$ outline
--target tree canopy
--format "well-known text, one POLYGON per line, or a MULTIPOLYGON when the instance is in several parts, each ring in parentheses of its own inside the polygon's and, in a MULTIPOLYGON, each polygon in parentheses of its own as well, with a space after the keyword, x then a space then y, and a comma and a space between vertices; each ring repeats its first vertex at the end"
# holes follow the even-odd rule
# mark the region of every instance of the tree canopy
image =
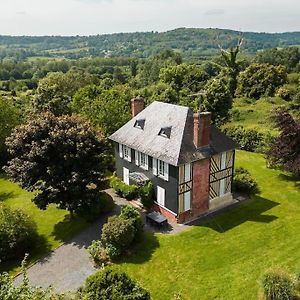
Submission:
POLYGON ((69 210, 71 212, 78 212, 86 210, 99 200, 100 187, 101 179, 105 170, 104 160, 105 144, 102 136, 91 127, 89 123, 76 116, 68 116, 56 117, 50 113, 44 113, 37 116, 33 116, 26 125, 22 125, 14 129, 11 135, 6 142, 11 159, 5 168, 6 173, 23 188, 30 191, 39 191, 34 197, 33 202, 41 209, 45 209, 51 203, 55 203, 61 208, 69 210))
POLYGON ((289 171, 296 175, 296 176, 300 176, 300 118, 296 119, 289 113, 283 109, 278 109, 273 113, 272 118, 275 124, 275 126, 280 132, 279 136, 274 139, 270 145, 270 149, 267 153, 267 157, 269 162, 271 166, 282 166, 284 170, 289 171))

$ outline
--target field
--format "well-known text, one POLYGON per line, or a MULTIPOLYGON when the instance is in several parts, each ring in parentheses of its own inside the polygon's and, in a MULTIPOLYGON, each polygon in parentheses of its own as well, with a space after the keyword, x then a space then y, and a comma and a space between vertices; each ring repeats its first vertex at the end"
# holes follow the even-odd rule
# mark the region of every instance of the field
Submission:
MULTIPOLYGON (((67 211, 58 209, 53 205, 52 205, 45 211, 38 209, 31 201, 33 194, 23 190, 14 183, 8 181, 4 175, 0 175, 0 202, 4 202, 9 206, 13 208, 20 208, 31 216, 37 224, 37 228, 40 239, 38 247, 30 254, 28 262, 31 263, 58 247, 65 241, 69 239, 88 225, 85 221, 79 218, 75 218, 71 220, 67 211)), ((0 265, 0 271, 8 270, 13 274, 19 271, 20 261, 14 261, 4 265, 5 264, 0 265)))
POLYGON ((236 125, 234 126, 241 125, 246 128, 251 129, 256 129, 261 132, 274 132, 274 129, 270 120, 270 114, 272 110, 281 107, 285 107, 289 104, 284 100, 277 97, 269 97, 267 98, 262 98, 258 100, 251 99, 245 98, 238 98, 234 100, 233 106, 233 110, 239 112, 239 117, 234 117, 231 122, 226 124, 225 126, 236 125))
POLYGON ((172 236, 160 235, 148 235, 142 245, 137 249, 137 253, 116 267, 127 272, 144 286, 149 289, 154 299, 161 300, 168 299, 242 299, 257 299, 260 276, 270 267, 277 266, 285 268, 292 272, 300 271, 300 181, 280 171, 267 169, 262 155, 240 151, 237 154, 237 165, 246 167, 258 181, 261 193, 242 206, 215 218, 205 225, 193 227, 181 234, 172 236))

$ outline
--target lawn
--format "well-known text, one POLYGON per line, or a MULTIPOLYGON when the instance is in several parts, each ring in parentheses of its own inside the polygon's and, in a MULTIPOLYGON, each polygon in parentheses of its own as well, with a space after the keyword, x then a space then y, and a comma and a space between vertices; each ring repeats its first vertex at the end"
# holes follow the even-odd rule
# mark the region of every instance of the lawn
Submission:
MULTIPOLYGON (((40 241, 37 248, 30 254, 28 263, 31 263, 42 257, 50 251, 53 250, 69 239, 88 225, 83 219, 77 218, 70 220, 69 214, 67 211, 59 209, 52 205, 45 211, 38 209, 31 201, 33 194, 21 189, 18 185, 9 181, 4 175, 0 175, 0 201, 13 208, 20 208, 31 216, 37 224, 37 229, 40 236, 40 241)), ((9 263, 0 265, 0 271, 9 271, 13 274, 19 271, 20 261, 14 261, 9 263)))
POLYGON ((135 254, 116 266, 138 280, 143 286, 150 290, 154 300, 175 299, 233 299, 257 299, 260 276, 269 268, 275 266, 283 267, 292 272, 300 270, 300 182, 280 171, 267 169, 262 155, 240 151, 238 151, 236 164, 247 168, 258 181, 261 193, 253 198, 250 202, 212 219, 205 225, 192 227, 188 230, 178 235, 148 235, 135 254))
POLYGON ((258 100, 243 98, 235 98, 233 105, 233 109, 239 111, 240 117, 228 123, 225 127, 229 125, 241 125, 249 129, 256 129, 262 132, 274 132, 274 129, 270 120, 270 112, 276 108, 281 107, 285 107, 289 104, 284 100, 277 97, 270 97, 266 98, 262 98, 258 100))

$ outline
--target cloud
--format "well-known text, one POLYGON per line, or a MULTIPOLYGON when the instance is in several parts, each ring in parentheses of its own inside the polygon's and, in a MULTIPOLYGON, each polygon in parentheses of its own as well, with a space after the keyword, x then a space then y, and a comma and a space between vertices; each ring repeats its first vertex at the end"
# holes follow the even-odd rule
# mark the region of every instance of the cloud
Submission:
POLYGON ((222 9, 212 9, 207 11, 203 14, 208 16, 217 15, 224 15, 225 13, 226 12, 222 9))

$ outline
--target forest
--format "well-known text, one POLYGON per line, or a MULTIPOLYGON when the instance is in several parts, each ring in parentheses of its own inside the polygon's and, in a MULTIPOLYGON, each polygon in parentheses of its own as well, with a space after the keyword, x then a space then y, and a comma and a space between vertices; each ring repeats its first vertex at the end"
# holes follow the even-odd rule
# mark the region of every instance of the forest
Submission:
POLYGON ((120 33, 90 36, 42 36, 38 37, 24 36, 0 36, 0 58, 9 57, 13 57, 17 59, 21 59, 33 57, 43 57, 66 58, 74 59, 88 57, 127 57, 146 58, 152 55, 156 55, 165 49, 171 49, 181 52, 183 57, 195 60, 204 60, 218 54, 218 45, 227 48, 235 46, 237 41, 240 37, 244 38, 243 52, 250 54, 254 54, 258 51, 264 49, 277 47, 281 48, 300 45, 300 32, 270 33, 242 32, 224 29, 177 28, 178 29, 162 32, 150 32, 120 33))

